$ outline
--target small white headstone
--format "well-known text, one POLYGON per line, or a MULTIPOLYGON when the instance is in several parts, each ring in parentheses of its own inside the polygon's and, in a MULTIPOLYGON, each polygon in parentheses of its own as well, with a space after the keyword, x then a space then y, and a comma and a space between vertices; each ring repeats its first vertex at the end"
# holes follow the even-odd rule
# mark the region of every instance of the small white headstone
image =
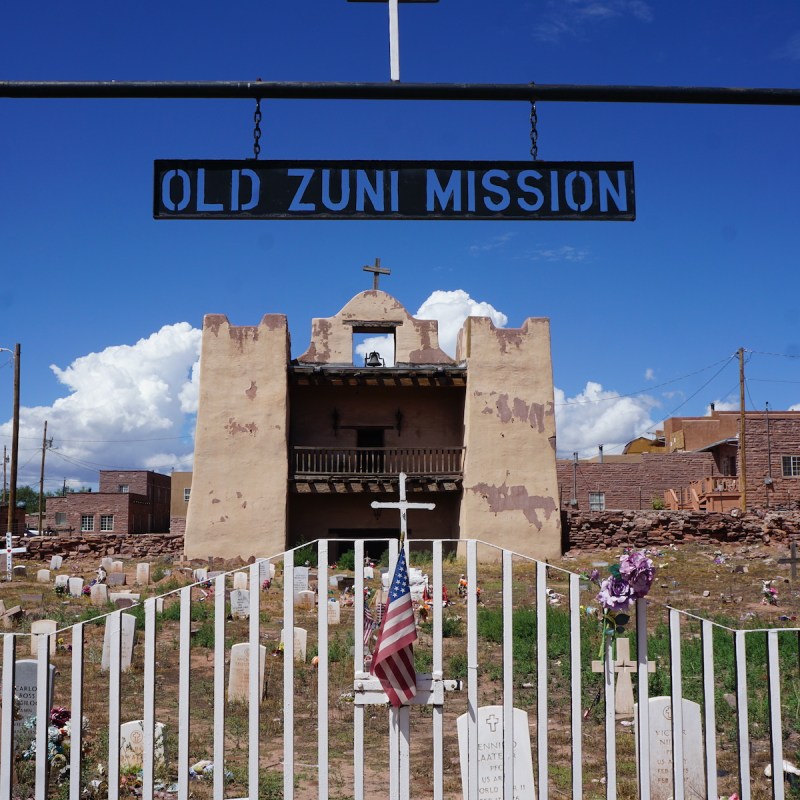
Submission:
POLYGON ((109 594, 107 585, 103 584, 93 584, 90 588, 90 600, 92 605, 97 606, 103 606, 109 602, 109 594))
POLYGON ((68 589, 69 583, 69 576, 64 574, 55 576, 55 587, 59 588, 63 587, 68 589))
MULTIPOLYGON (((650 730, 649 734, 650 764, 650 800, 669 800, 673 795, 672 709, 670 696, 649 698, 649 718, 650 730)), ((682 702, 684 767, 684 789, 686 797, 706 797, 704 765, 702 727, 700 705, 684 698, 682 702)), ((636 704, 634 719, 634 732, 638 734, 638 705, 636 704)), ((638 735, 634 736, 638 744, 638 735)), ((638 765, 638 752, 636 761, 638 765)))
POLYGON ((100 565, 105 569, 107 573, 113 571, 112 568, 114 561, 109 557, 103 557, 101 560, 100 565))
POLYGON ((234 573, 233 578, 233 589, 235 590, 248 589, 248 576, 246 572, 239 571, 234 573))
POLYGON ((204 567, 202 568, 198 568, 193 571, 193 580, 195 583, 206 582, 208 579, 208 569, 204 567))
POLYGON ((374 568, 371 566, 364 566, 364 580, 370 580, 374 579, 374 568))
MULTIPOLYGON (((132 614, 121 613, 119 617, 122 626, 121 649, 121 671, 127 671, 130 667, 134 643, 136 619, 132 614)), ((106 617, 101 666, 102 671, 107 671, 110 666, 110 655, 111 627, 117 619, 116 613, 106 617)))
MULTIPOLYGON (((143 766, 144 742, 144 724, 142 719, 121 724, 120 729, 120 761, 119 765, 121 769, 128 769, 141 770, 143 766)), ((156 767, 163 767, 164 761, 163 723, 156 722, 154 726, 154 763, 156 767)))
POLYGON ((316 603, 316 593, 310 590, 305 590, 295 593, 295 605, 304 608, 314 610, 316 603))
MULTIPOLYGON (((294 660, 296 661, 305 662, 307 649, 307 631, 302 628, 294 627, 294 660)), ((280 641, 285 644, 284 629, 282 629, 281 634, 280 641)))
POLYGON ((139 585, 149 585, 150 581, 150 564, 145 562, 143 563, 138 563, 136 570, 136 583, 139 585))
POLYGON ((294 581, 293 588, 295 600, 295 605, 297 602, 297 596, 300 591, 307 591, 309 587, 308 580, 309 571, 307 567, 294 567, 293 579, 294 581))
POLYGON ((248 589, 235 589, 230 593, 231 613, 234 619, 248 619, 250 611, 250 594, 248 589))
POLYGON ((74 597, 81 597, 82 595, 84 581, 83 577, 70 577, 68 584, 69 590, 69 594, 74 597))
POLYGON ((124 573, 124 565, 122 561, 116 560, 111 562, 111 569, 107 570, 107 572, 120 573, 124 573))
POLYGON ((340 624, 341 614, 341 610, 339 601, 334 599, 329 599, 327 605, 328 625, 336 625, 340 624))
MULTIPOLYGON (((478 749, 478 760, 477 767, 479 792, 482 797, 503 797, 504 786, 503 763, 503 705, 479 706, 477 725, 478 749)), ((536 798, 527 711, 517 708, 513 708, 514 776, 514 798, 536 798)), ((457 718, 457 722, 463 795, 468 797, 468 738, 469 716, 466 712, 457 718)))
POLYGON ((49 583, 51 576, 49 569, 39 569, 37 572, 37 582, 44 583, 49 583))
POLYGON ((409 577, 410 593, 412 601, 419 602, 422 598, 425 591, 427 590, 429 581, 428 575, 422 573, 421 569, 413 568, 409 568, 409 577))
MULTIPOLYGON (((39 637, 43 635, 55 634, 58 626, 56 620, 43 619, 37 620, 31 623, 31 644, 30 651, 32 656, 38 656, 39 637)), ((50 636, 49 645, 49 650, 50 656, 55 655, 56 649, 56 636, 50 636)))
MULTIPOLYGON (((249 659, 250 647, 249 643, 239 643, 232 645, 230 653, 230 668, 228 688, 228 702, 236 701, 247 702, 249 695, 249 659)), ((259 644, 259 680, 260 684, 259 699, 263 694, 266 654, 266 647, 259 644)))
POLYGON ((52 555, 50 563, 50 570, 54 571, 60 569, 63 563, 63 557, 60 555, 52 555))

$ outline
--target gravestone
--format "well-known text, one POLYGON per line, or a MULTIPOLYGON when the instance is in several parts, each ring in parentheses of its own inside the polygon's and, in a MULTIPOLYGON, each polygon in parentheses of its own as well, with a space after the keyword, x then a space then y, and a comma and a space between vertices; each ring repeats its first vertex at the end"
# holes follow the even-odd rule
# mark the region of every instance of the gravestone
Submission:
POLYGON ((111 562, 111 568, 106 571, 112 573, 124 573, 124 565, 122 561, 116 560, 111 562))
MULTIPOLYGON (((477 767, 479 792, 481 797, 503 797, 504 778, 503 729, 503 705, 479 706, 477 719, 478 759, 477 767)), ((513 712, 514 774, 513 779, 514 787, 513 798, 536 798, 527 711, 514 707, 513 712)), ((463 796, 468 797, 469 713, 458 716, 457 723, 463 796)))
POLYGON ((340 624, 341 616, 341 610, 340 603, 334 599, 329 599, 327 605, 327 617, 329 625, 336 625, 340 624))
MULTIPOLYGON (((649 698, 649 732, 651 800, 668 800, 673 797, 672 710, 670 696, 649 698)), ((684 698, 682 702, 683 718, 684 787, 685 797, 706 797, 706 791, 703 758, 703 741, 700 705, 684 698)), ((635 714, 634 730, 638 735, 638 714, 635 714)), ((639 763, 637 746, 637 764, 639 763)))
POLYGON ((37 572, 37 576, 36 580, 40 583, 50 583, 51 574, 49 569, 39 569, 37 572))
POLYGON ((83 577, 70 577, 68 584, 69 594, 73 597, 80 597, 82 596, 84 580, 83 577))
POLYGON ((139 585, 149 585, 150 581, 150 564, 145 562, 146 563, 138 563, 136 570, 136 583, 139 585))
POLYGON ((250 612, 250 594, 248 589, 235 589, 230 593, 231 613, 234 619, 248 619, 250 612))
POLYGON ((53 571, 57 570, 61 568, 63 563, 63 557, 60 555, 52 555, 50 563, 50 570, 53 571))
POLYGON ((268 579, 271 581, 274 580, 275 574, 275 565, 269 561, 263 561, 259 563, 259 580, 261 584, 268 579))
POLYGON ((106 585, 113 587, 126 585, 126 575, 121 572, 111 572, 107 574, 106 581, 106 585))
MULTIPOLYGON (((294 661, 305 662, 307 650, 307 632, 304 628, 294 627, 294 661)), ((284 629, 281 630, 280 642, 285 644, 284 629)))
POLYGON ((316 593, 310 590, 304 590, 296 593, 295 596, 295 604, 296 606, 312 610, 316 607, 316 593))
POLYGON ((102 606, 109 602, 109 597, 108 586, 104 584, 93 584, 90 588, 90 600, 92 605, 97 606, 102 606))
POLYGON ((68 589, 69 583, 69 575, 56 575, 55 578, 55 588, 64 588, 68 589))
POLYGON ((0 612, 0 618, 5 629, 10 629, 22 619, 23 613, 22 609, 20 605, 16 605, 7 609, 4 606, 0 612))
MULTIPOLYGON (((33 659, 21 659, 16 661, 15 668, 15 684, 14 691, 17 698, 17 704, 18 718, 14 721, 15 736, 19 733, 24 722, 31 717, 35 717, 37 711, 38 671, 38 661, 33 659)), ((50 663, 49 668, 48 701, 48 709, 52 704, 55 676, 55 666, 50 663)))
MULTIPOLYGON (((127 671, 130 667, 134 644, 136 619, 133 615, 122 613, 119 618, 122 627, 121 648, 121 657, 120 661, 121 671, 127 671)), ((106 617, 101 666, 102 671, 108 671, 110 667, 110 649, 112 625, 116 624, 117 614, 106 617)))
POLYGON ((408 569, 409 577, 409 581, 411 600, 417 602, 421 601, 428 588, 429 581, 429 577, 419 569, 415 568, 408 569))
POLYGON ((233 578, 233 589, 236 590, 248 589, 248 576, 246 572, 239 571, 234 573, 233 578))
MULTIPOLYGON (((631 660, 630 649, 630 643, 628 638, 616 638, 616 658, 613 664, 613 671, 618 675, 615 691, 615 713, 618 718, 629 718, 633 716, 634 710, 634 701, 632 677, 637 672, 638 664, 636 660, 631 660)), ((592 664, 592 671, 596 673, 605 673, 604 662, 594 660, 592 664)), ((648 673, 655 673, 655 661, 648 661, 648 673)))
POLYGON ((42 593, 23 593, 19 595, 22 603, 35 604, 42 605, 43 597, 42 593))
POLYGON ((108 573, 112 572, 112 566, 115 562, 109 557, 103 557, 100 562, 100 566, 108 573))
POLYGON ((130 605, 137 603, 140 599, 141 595, 139 593, 125 592, 109 592, 108 598, 111 603, 116 603, 124 599, 130 605))
POLYGON ((192 572, 193 582, 197 583, 206 582, 208 579, 208 569, 204 567, 193 570, 193 574, 192 572))
MULTIPOLYGON (((142 719, 121 724, 120 729, 120 769, 142 770, 143 766, 144 742, 144 724, 142 719)), ((157 721, 154 726, 154 767, 159 768, 164 767, 164 743, 163 738, 164 724, 157 721)))
POLYGON ((308 590, 309 588, 308 578, 309 572, 308 567, 295 567, 293 575, 293 588, 295 600, 295 604, 297 604, 297 597, 299 592, 308 590))
MULTIPOLYGON (((55 634, 58 627, 56 620, 42 619, 44 620, 37 620, 31 623, 31 642, 30 651, 32 656, 38 656, 38 649, 40 636, 44 635, 55 634)), ((56 637, 52 635, 49 638, 49 652, 50 656, 54 656, 56 651, 56 637)))
POLYGON ((365 566, 364 569, 364 576, 363 576, 365 580, 370 580, 374 579, 374 568, 371 566, 365 566))
POLYGON ((18 566, 13 566, 12 573, 13 578, 18 578, 22 579, 27 577, 27 567, 24 565, 16 565, 18 566))
MULTIPOLYGON (((230 653, 230 667, 228 689, 228 702, 238 701, 247 702, 249 694, 249 663, 250 643, 239 643, 232 645, 230 653)), ((263 696, 266 653, 266 647, 259 644, 259 699, 263 696)))

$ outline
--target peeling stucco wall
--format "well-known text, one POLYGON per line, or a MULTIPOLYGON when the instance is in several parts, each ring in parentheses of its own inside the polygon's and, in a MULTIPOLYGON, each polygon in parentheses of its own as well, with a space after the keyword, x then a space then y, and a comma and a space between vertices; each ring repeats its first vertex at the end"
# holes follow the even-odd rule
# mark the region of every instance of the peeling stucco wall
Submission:
POLYGON ((258 326, 232 326, 225 315, 209 315, 204 319, 200 373, 200 389, 191 495, 186 522, 185 550, 187 558, 266 556, 284 550, 286 534, 287 432, 288 425, 287 376, 289 338, 285 315, 265 315, 258 326))
POLYGON ((549 327, 549 320, 529 318, 519 329, 497 329, 489 318, 473 317, 467 320, 459 336, 457 358, 467 360, 467 374, 464 417, 466 454, 460 528, 462 538, 479 538, 536 558, 550 558, 561 554, 561 526, 555 456, 555 421, 549 327))

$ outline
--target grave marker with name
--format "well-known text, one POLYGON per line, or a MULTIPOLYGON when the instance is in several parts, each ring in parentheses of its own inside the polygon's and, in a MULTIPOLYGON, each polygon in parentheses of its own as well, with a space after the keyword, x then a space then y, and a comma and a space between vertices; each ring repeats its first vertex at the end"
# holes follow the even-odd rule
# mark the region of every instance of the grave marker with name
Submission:
POLYGON ((37 574, 36 580, 40 583, 49 583, 51 578, 51 574, 49 569, 38 569, 37 574))
POLYGON ((146 562, 138 563, 136 569, 136 583, 139 585, 149 585, 150 581, 150 564, 146 562))
POLYGON ((236 590, 248 589, 248 576, 246 572, 239 571, 234 573, 233 578, 233 589, 236 590))
POLYGON ((102 606, 109 602, 109 597, 108 586, 104 584, 93 584, 90 588, 90 600, 92 605, 97 606, 102 606))
MULTIPOLYGON (((307 650, 307 630, 295 626, 294 631, 294 661, 305 662, 307 650)), ((280 642, 285 645, 285 630, 281 629, 280 642)))
MULTIPOLYGON (((249 695, 249 665, 250 643, 239 643, 232 645, 230 653, 230 667, 228 689, 228 702, 238 701, 247 702, 249 695)), ((260 686, 259 699, 263 696, 266 655, 266 647, 259 644, 259 682, 260 686)))
POLYGON ((329 625, 336 625, 340 624, 341 616, 341 609, 339 601, 334 599, 329 599, 327 606, 327 619, 329 625))
POLYGON ((121 671, 127 671, 130 667, 134 644, 136 619, 133 615, 123 613, 118 616, 114 614, 106 617, 101 666, 102 671, 108 671, 110 667, 110 652, 112 628, 118 618, 122 628, 120 667, 121 671))
POLYGON ((83 577, 73 577, 75 576, 69 578, 68 586, 69 594, 73 597, 81 597, 83 592, 83 587, 84 581, 83 577))
POLYGON ((248 589, 234 589, 230 594, 231 613, 234 619, 249 619, 250 611, 250 594, 248 589))
MULTIPOLYGON (((125 723, 120 726, 120 769, 142 770, 143 766, 144 744, 144 724, 142 720, 137 720, 125 723)), ((154 726, 154 764, 156 768, 163 767, 164 763, 164 743, 163 739, 164 723, 156 722, 154 726)))
MULTIPOLYGON (((44 619, 31 622, 31 642, 30 651, 32 656, 38 656, 38 650, 39 640, 42 635, 46 635, 55 634, 58 628, 58 623, 54 620, 44 619)), ((56 649, 56 637, 51 635, 49 638, 49 650, 50 656, 55 655, 56 649)))
MULTIPOLYGON (((33 659, 21 659, 16 661, 15 668, 15 685, 14 689, 17 700, 17 710, 19 715, 14 724, 16 736, 21 729, 24 722, 31 717, 35 717, 37 712, 38 676, 38 661, 33 659)), ((52 704, 52 698, 54 689, 55 673, 55 666, 50 663, 49 668, 48 701, 48 709, 52 704)))
POLYGON ((296 605, 299 592, 309 590, 309 571, 308 567, 295 567, 293 574, 293 587, 295 602, 296 605))
POLYGON ((60 555, 52 555, 50 562, 50 570, 53 571, 57 570, 61 568, 63 563, 63 557, 60 555))

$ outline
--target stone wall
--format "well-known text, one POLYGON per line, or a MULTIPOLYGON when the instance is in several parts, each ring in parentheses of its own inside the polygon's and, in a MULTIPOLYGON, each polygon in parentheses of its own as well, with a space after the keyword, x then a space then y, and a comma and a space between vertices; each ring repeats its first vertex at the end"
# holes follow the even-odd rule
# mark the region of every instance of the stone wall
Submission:
POLYGON ((106 556, 115 556, 125 558, 148 559, 167 558, 182 559, 184 536, 173 534, 123 534, 119 535, 107 534, 76 534, 26 538, 20 542, 27 548, 29 554, 24 554, 24 559, 48 561, 51 556, 57 554, 69 558, 101 559, 106 556))
POLYGON ((577 550, 632 547, 659 547, 691 541, 711 545, 728 542, 756 544, 785 543, 800 536, 800 511, 785 512, 753 511, 745 513, 710 513, 686 511, 643 511, 608 511, 604 512, 568 511, 563 512, 562 522, 564 550, 577 550))

